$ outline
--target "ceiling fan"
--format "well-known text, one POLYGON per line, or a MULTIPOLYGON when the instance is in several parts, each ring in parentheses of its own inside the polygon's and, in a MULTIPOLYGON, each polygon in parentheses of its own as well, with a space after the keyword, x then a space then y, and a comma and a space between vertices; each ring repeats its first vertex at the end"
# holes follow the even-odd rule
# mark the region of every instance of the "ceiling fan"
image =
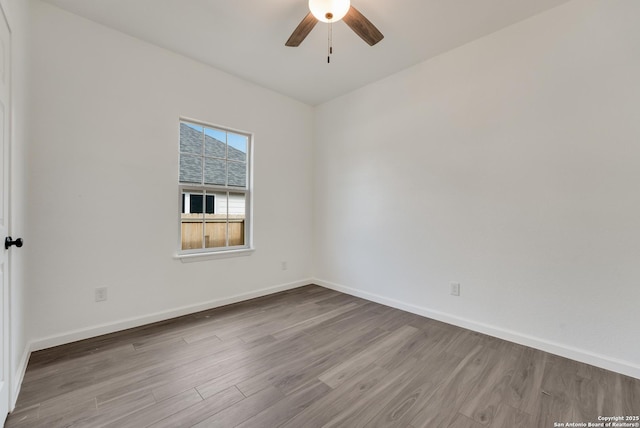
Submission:
POLYGON ((286 46, 293 47, 298 47, 320 20, 330 24, 342 20, 360 37, 371 46, 375 45, 384 38, 383 34, 363 15, 354 7, 350 5, 350 0, 309 0, 309 7, 310 11, 304 18, 293 32, 285 44, 286 46))

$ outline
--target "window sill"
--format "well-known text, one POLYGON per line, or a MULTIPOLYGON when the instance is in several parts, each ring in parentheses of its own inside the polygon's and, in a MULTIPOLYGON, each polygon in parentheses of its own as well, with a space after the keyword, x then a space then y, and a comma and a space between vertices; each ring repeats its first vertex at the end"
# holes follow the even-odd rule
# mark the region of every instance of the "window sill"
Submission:
POLYGON ((233 250, 214 252, 208 252, 189 254, 176 254, 173 258, 179 260, 183 263, 187 263, 211 260, 228 258, 249 256, 256 250, 252 248, 242 248, 244 249, 233 250))

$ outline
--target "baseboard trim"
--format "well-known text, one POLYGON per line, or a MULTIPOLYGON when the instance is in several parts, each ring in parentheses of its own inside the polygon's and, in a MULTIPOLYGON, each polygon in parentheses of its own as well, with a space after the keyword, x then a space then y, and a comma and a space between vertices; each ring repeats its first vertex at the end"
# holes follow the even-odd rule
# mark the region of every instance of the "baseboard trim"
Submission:
POLYGON ((627 361, 616 359, 608 356, 577 348, 514 331, 464 318, 379 295, 316 278, 312 282, 323 287, 358 297, 408 312, 454 325, 491 336, 547 352, 629 376, 640 379, 640 366, 627 361))
POLYGON ((33 352, 69 343, 144 325, 169 319, 248 300, 304 286, 312 283, 312 279, 306 279, 288 283, 269 287, 245 293, 223 298, 216 299, 202 303, 191 305, 131 318, 109 323, 98 325, 37 339, 31 342, 30 351, 33 352))

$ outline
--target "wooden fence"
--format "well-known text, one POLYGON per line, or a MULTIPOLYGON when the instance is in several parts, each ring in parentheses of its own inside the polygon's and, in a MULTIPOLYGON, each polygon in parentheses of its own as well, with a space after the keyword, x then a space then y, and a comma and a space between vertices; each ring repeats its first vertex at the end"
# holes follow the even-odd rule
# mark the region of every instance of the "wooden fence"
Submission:
MULTIPOLYGON (((204 235, 204 248, 210 248, 226 246, 227 218, 223 215, 207 214, 203 223, 202 218, 202 214, 193 215, 183 214, 181 228, 182 250, 203 248, 203 224, 205 228, 204 235)), ((229 246, 245 245, 245 220, 244 216, 230 216, 228 220, 229 246)))

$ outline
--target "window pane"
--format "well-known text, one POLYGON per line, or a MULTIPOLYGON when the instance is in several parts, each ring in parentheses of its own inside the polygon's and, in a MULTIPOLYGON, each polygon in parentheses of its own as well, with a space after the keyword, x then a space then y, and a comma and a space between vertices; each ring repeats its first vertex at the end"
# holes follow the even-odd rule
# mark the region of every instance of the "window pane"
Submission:
POLYGON ((197 249, 203 248, 202 241, 202 230, 203 224, 201 220, 197 221, 192 220, 188 220, 182 219, 182 250, 197 249))
POLYGON ((225 181, 226 171, 226 163, 224 160, 212 158, 205 158, 205 175, 204 179, 206 184, 219 185, 226 185, 226 179, 225 181))
POLYGON ((180 123, 180 152, 201 155, 202 153, 203 131, 203 127, 191 124, 180 123))
POLYGON ((183 206, 183 212, 181 215, 181 247, 183 250, 203 248, 203 225, 202 202, 202 193, 183 192, 182 196, 183 206), (192 211, 195 209, 200 211, 199 213, 192 211))
POLYGON ((207 214, 205 214, 205 248, 225 247, 227 244, 227 196, 226 192, 217 192, 207 196, 207 214), (213 206, 209 206, 210 202, 213 206))
POLYGON ((245 163, 235 162, 228 162, 228 175, 229 173, 228 182, 228 186, 241 187, 246 187, 246 176, 247 168, 245 163))
POLYGON ((230 133, 228 135, 228 159, 237 161, 246 162, 247 158, 246 154, 247 152, 248 140, 247 136, 230 133))
POLYGON ((206 128, 205 131, 206 136, 205 141, 205 156, 211 157, 215 157, 225 159, 226 157, 226 133, 222 131, 206 128))
POLYGON ((180 182, 187 183, 202 183, 202 158, 198 156, 188 155, 182 154, 180 157, 180 182))
POLYGON ((228 205, 229 221, 229 246, 240 246, 245 245, 245 234, 246 212, 246 195, 239 193, 229 193, 228 205))

